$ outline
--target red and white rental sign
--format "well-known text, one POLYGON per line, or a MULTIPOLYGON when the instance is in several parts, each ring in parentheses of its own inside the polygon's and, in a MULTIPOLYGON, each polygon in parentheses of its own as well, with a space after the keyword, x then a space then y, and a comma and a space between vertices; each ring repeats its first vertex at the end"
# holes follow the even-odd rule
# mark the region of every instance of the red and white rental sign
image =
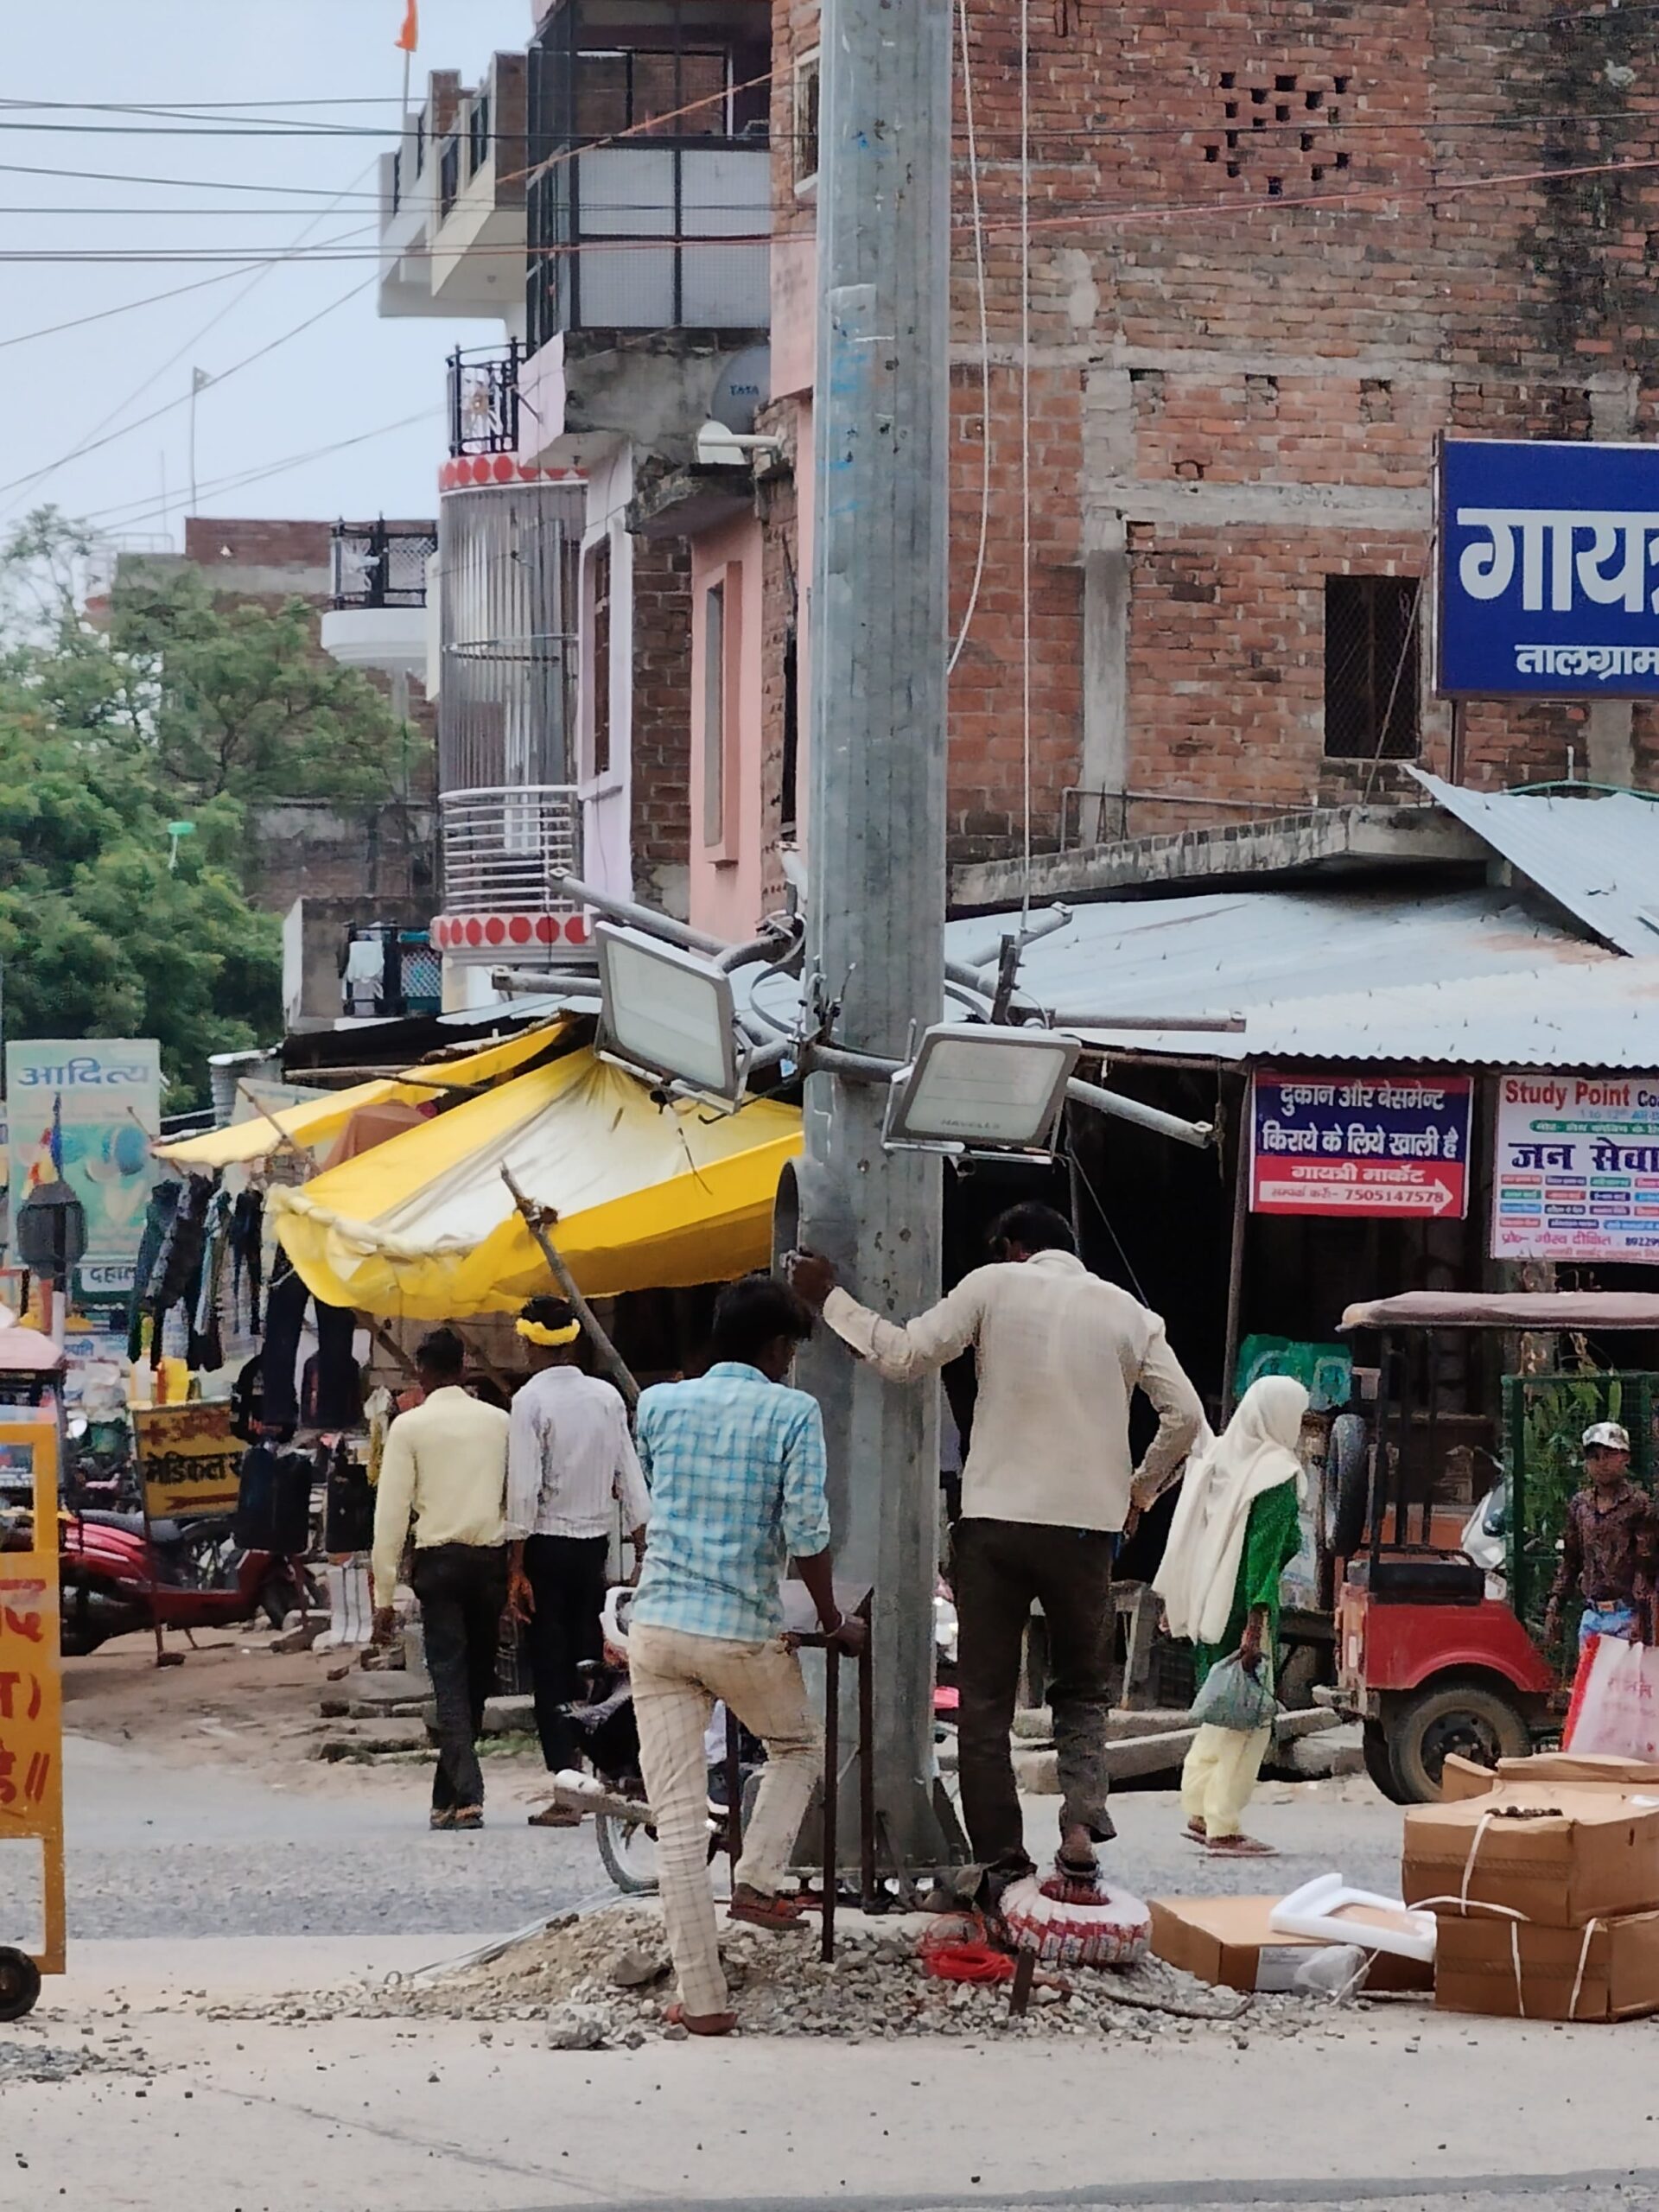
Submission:
POLYGON ((1420 1218, 1462 1218, 1467 1205, 1472 1082, 1468 1077, 1350 1071, 1294 1074, 1263 1070, 1255 1073, 1252 1088, 1250 1205, 1256 1213, 1331 1217, 1393 1215, 1420 1218))

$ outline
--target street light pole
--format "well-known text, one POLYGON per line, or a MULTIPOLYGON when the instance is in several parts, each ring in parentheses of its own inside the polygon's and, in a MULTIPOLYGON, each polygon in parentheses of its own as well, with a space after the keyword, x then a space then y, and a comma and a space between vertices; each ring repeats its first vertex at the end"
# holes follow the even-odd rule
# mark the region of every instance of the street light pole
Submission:
MULTIPOLYGON (((941 1018, 945 893, 944 823, 950 56, 950 0, 824 0, 822 36, 810 738, 812 770, 807 971, 822 996, 840 1001, 836 1045, 902 1061, 913 1027, 941 1018)), ((823 1403, 830 1451, 838 1573, 874 1589, 876 1798, 890 1849, 910 1865, 936 1863, 944 1846, 931 1807, 933 1614, 938 1483, 936 1390, 891 1387, 820 1334, 803 1353, 801 1381, 823 1403)), ((938 1294, 941 1168, 933 1156, 881 1150, 884 1087, 816 1071, 806 1083, 805 1153, 798 1170, 798 1241, 832 1257, 860 1299, 884 1314, 905 1319, 938 1294)))

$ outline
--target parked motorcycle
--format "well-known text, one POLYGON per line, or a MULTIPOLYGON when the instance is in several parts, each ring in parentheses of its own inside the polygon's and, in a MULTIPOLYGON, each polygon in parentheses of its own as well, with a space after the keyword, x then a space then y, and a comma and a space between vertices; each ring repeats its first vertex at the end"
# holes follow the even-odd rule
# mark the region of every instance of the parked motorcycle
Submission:
POLYGON ((61 1649, 67 1656, 87 1656, 112 1637, 154 1628, 208 1629, 250 1622, 262 1617, 279 1628, 289 1611, 320 1604, 315 1583, 300 1557, 237 1546, 230 1520, 151 1521, 147 1530, 142 1513, 89 1509, 65 1515, 60 1524, 61 1649))

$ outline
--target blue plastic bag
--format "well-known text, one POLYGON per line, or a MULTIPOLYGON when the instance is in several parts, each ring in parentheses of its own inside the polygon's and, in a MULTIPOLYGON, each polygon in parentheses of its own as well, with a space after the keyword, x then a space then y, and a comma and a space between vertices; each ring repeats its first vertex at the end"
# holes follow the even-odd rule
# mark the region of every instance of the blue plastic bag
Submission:
POLYGON ((1252 1732, 1271 1724, 1278 1710, 1270 1664, 1264 1655, 1257 1673, 1252 1676, 1236 1653, 1215 1664, 1198 1694, 1187 1719, 1196 1726, 1212 1726, 1240 1732, 1252 1732))

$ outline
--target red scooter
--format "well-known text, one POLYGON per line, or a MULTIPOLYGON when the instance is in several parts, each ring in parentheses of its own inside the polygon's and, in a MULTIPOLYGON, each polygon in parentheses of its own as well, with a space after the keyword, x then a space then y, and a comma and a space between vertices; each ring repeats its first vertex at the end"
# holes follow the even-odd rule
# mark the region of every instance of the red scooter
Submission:
POLYGON ((229 1519, 152 1520, 147 1530, 141 1513, 88 1509, 63 1516, 60 1525, 61 1649, 66 1656, 86 1656, 112 1637, 154 1628, 207 1629, 252 1621, 261 1615, 278 1628, 289 1611, 316 1604, 316 1587, 300 1557, 238 1548, 229 1519))

